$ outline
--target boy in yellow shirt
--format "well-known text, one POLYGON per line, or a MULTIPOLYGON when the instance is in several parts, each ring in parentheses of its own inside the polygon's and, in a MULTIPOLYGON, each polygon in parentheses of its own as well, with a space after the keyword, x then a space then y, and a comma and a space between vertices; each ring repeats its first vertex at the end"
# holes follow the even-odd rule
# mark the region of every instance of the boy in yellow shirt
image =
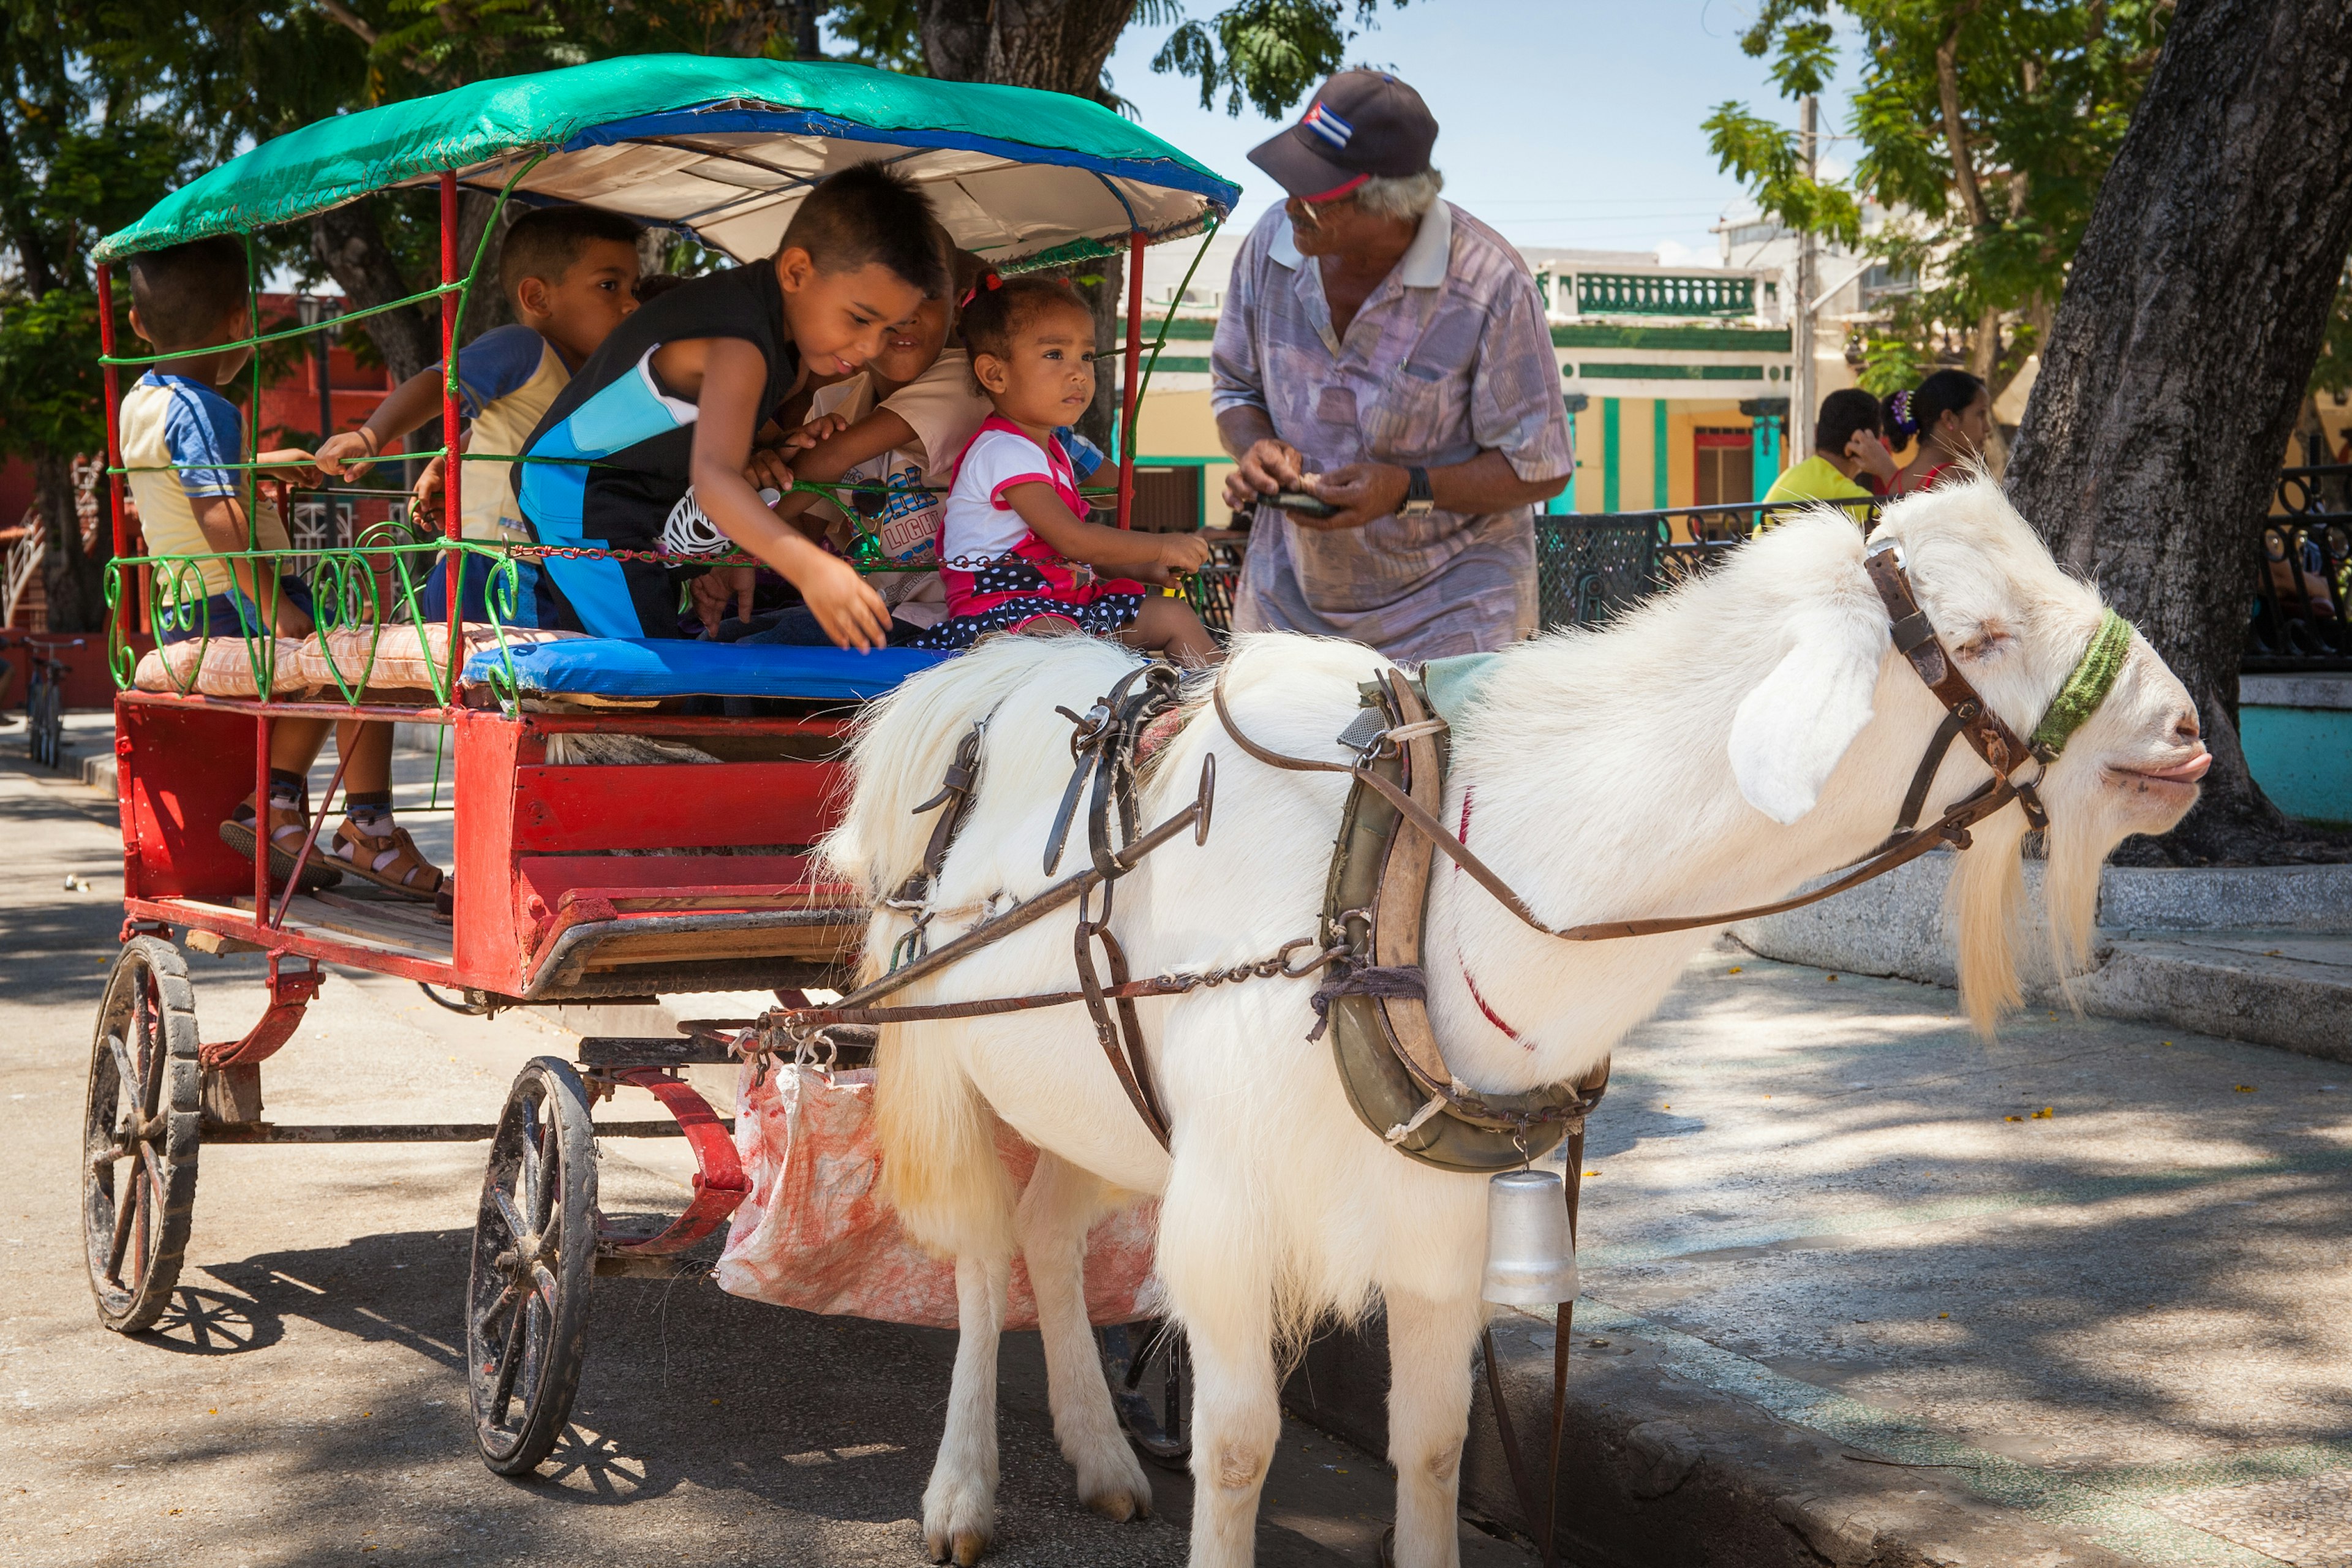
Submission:
MULTIPOLYGON (((582 206, 558 206, 528 211, 511 226, 501 245, 498 279, 517 319, 466 344, 458 356, 461 407, 471 424, 466 450, 509 457, 518 453, 577 369, 637 306, 639 226, 623 216, 582 206)), ((354 476, 394 441, 440 419, 445 374, 437 363, 402 383, 359 429, 332 436, 318 448, 318 467, 337 478, 354 476)), ((462 537, 481 542, 530 542, 516 504, 510 461, 468 460, 464 465, 460 494, 462 537)), ((490 561, 467 556, 462 607, 467 621, 488 620, 484 596, 490 561)), ((523 565, 517 577, 521 602, 498 617, 508 624, 537 625, 533 568, 523 565)), ((436 624, 446 616, 439 566, 420 596, 420 613, 436 624)), ((419 509, 438 504, 444 460, 436 458, 418 487, 419 509)))
MULTIPOLYGON (((248 363, 250 346, 216 347, 251 335, 246 252, 234 237, 216 237, 130 258, 131 326, 157 353, 174 355, 150 366, 122 399, 120 426, 123 458, 150 555, 195 557, 182 569, 165 569, 155 628, 159 643, 173 644, 212 636, 300 637, 311 631, 310 597, 302 580, 246 552, 290 550, 290 540, 274 505, 256 489, 248 514, 240 415, 216 390, 248 363)), ((353 721, 334 726, 345 759, 346 816, 331 847, 307 858, 299 883, 306 891, 334 886, 347 870, 405 896, 430 900, 445 880, 393 820, 390 776, 391 723, 353 721)), ((269 801, 264 806, 250 795, 218 832, 240 856, 267 851, 277 880, 291 878, 308 826, 307 773, 331 727, 326 720, 281 718, 271 725, 269 801)), ((297 449, 257 453, 257 463, 290 476, 311 458, 297 449)))
POLYGON ((1755 531, 1759 533, 1784 520, 1800 504, 1819 501, 1857 501, 1864 503, 1844 508, 1859 526, 1867 527, 1873 510, 1897 470, 1893 458, 1882 438, 1882 412, 1878 401, 1865 391, 1851 387, 1830 394, 1821 406, 1815 424, 1815 450, 1811 456, 1780 474, 1763 499, 1767 507, 1786 502, 1788 510, 1761 512, 1755 531), (1874 489, 1859 481, 1865 473, 1878 483, 1874 489))

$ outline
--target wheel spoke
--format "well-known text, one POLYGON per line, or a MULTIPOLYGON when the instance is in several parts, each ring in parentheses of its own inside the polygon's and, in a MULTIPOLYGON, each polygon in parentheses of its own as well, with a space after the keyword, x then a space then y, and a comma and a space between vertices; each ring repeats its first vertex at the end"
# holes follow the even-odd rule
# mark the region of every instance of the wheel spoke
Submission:
POLYGON ((502 1186, 491 1188, 493 1205, 500 1224, 508 1229, 509 1238, 518 1247, 528 1230, 512 1198, 502 1186))
POLYGON ((141 1097, 138 1074, 128 1048, 121 1035, 110 1033, 107 1038, 107 1045, 114 1062, 118 1077, 116 1097, 119 1119, 124 1102, 136 1106, 141 1097))
POLYGON ((142 1121, 155 1115, 159 1109, 163 1076, 163 1058, 166 1043, 164 1031, 160 1026, 152 978, 142 973, 136 1016, 139 1023, 139 1047, 135 1056, 142 1070, 138 1079, 140 1115, 142 1121))
POLYGON ((474 1328, 477 1338, 485 1340, 488 1338, 492 1325, 501 1311, 517 1300, 519 1293, 516 1286, 510 1282, 503 1287, 498 1297, 476 1316, 474 1328))
MULTIPOLYGON (((537 1103, 527 1099, 523 1101, 520 1130, 521 1152, 516 1195, 522 1209, 527 1212, 535 1211, 541 1177, 540 1163, 540 1121, 537 1103)), ((520 1236, 528 1226, 519 1226, 516 1234, 520 1236)))
POLYGON ((552 1120, 542 1123, 531 1208, 532 1228, 536 1231, 545 1231, 562 1177, 557 1139, 559 1130, 552 1120))
POLYGON ((551 1319, 556 1310, 558 1286, 555 1277, 543 1262, 533 1262, 531 1272, 534 1299, 541 1302, 551 1319))
POLYGON ((488 1415, 488 1423, 494 1426, 503 1426, 520 1368, 525 1324, 528 1317, 526 1299, 511 1314, 505 1342, 498 1364, 488 1415))
POLYGON ((135 1164, 130 1173, 131 1178, 115 1195, 116 1209, 113 1227, 104 1276, 108 1283, 120 1284, 121 1265, 130 1239, 132 1224, 146 1184, 139 1169, 135 1164))

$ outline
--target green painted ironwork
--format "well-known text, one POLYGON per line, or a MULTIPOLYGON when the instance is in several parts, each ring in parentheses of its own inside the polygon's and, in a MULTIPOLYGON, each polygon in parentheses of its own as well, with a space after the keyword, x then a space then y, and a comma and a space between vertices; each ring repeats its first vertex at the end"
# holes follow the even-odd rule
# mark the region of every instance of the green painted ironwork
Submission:
POLYGON ((1578 377, 1588 380, 1664 380, 1764 382, 1767 378, 1764 365, 1719 365, 1682 363, 1581 363, 1577 367, 1578 377))
POLYGON ((1790 353, 1792 339, 1788 328, 1762 329, 1720 325, 1632 325, 1617 323, 1575 322, 1550 327, 1550 335, 1555 347, 1596 349, 1790 353))
POLYGON ((1720 274, 1673 275, 1579 273, 1575 276, 1578 310, 1582 313, 1678 316, 1738 316, 1754 313, 1754 279, 1750 277, 1720 274))

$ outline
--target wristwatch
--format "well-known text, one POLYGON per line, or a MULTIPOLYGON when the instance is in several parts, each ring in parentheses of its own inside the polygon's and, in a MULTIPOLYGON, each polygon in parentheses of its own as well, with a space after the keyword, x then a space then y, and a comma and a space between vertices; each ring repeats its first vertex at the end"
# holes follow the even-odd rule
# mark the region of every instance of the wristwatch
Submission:
POLYGON ((1433 495, 1427 469, 1420 467, 1411 467, 1407 468, 1408 485, 1405 500, 1397 510, 1400 517, 1417 518, 1425 516, 1434 510, 1433 495))

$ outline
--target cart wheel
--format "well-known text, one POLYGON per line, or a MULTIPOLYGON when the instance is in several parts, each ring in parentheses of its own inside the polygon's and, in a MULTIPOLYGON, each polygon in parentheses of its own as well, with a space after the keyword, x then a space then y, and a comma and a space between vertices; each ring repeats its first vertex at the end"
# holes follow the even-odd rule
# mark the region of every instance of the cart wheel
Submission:
POLYGON ((189 1235, 197 1169, 201 1081, 198 1033, 184 960, 171 942, 142 934, 125 945, 112 969, 99 1014, 88 1088, 82 1176, 83 1220, 89 1271, 100 1321, 109 1329, 134 1333, 151 1327, 164 1310, 177 1279, 189 1235))
POLYGON ((488 1468, 503 1476, 529 1473, 552 1450, 564 1427, 577 1389, 584 1350, 595 1244, 595 1158, 587 1093, 572 1065, 544 1056, 528 1062, 514 1083, 494 1136, 474 1237, 467 1310, 469 1394, 480 1452, 488 1468))
POLYGON ((1162 1320, 1102 1330, 1107 1371, 1110 1379, 1114 1404, 1123 1429, 1147 1458, 1164 1468, 1181 1470, 1188 1465, 1191 1453, 1192 1377, 1184 1333, 1175 1323, 1162 1320))

